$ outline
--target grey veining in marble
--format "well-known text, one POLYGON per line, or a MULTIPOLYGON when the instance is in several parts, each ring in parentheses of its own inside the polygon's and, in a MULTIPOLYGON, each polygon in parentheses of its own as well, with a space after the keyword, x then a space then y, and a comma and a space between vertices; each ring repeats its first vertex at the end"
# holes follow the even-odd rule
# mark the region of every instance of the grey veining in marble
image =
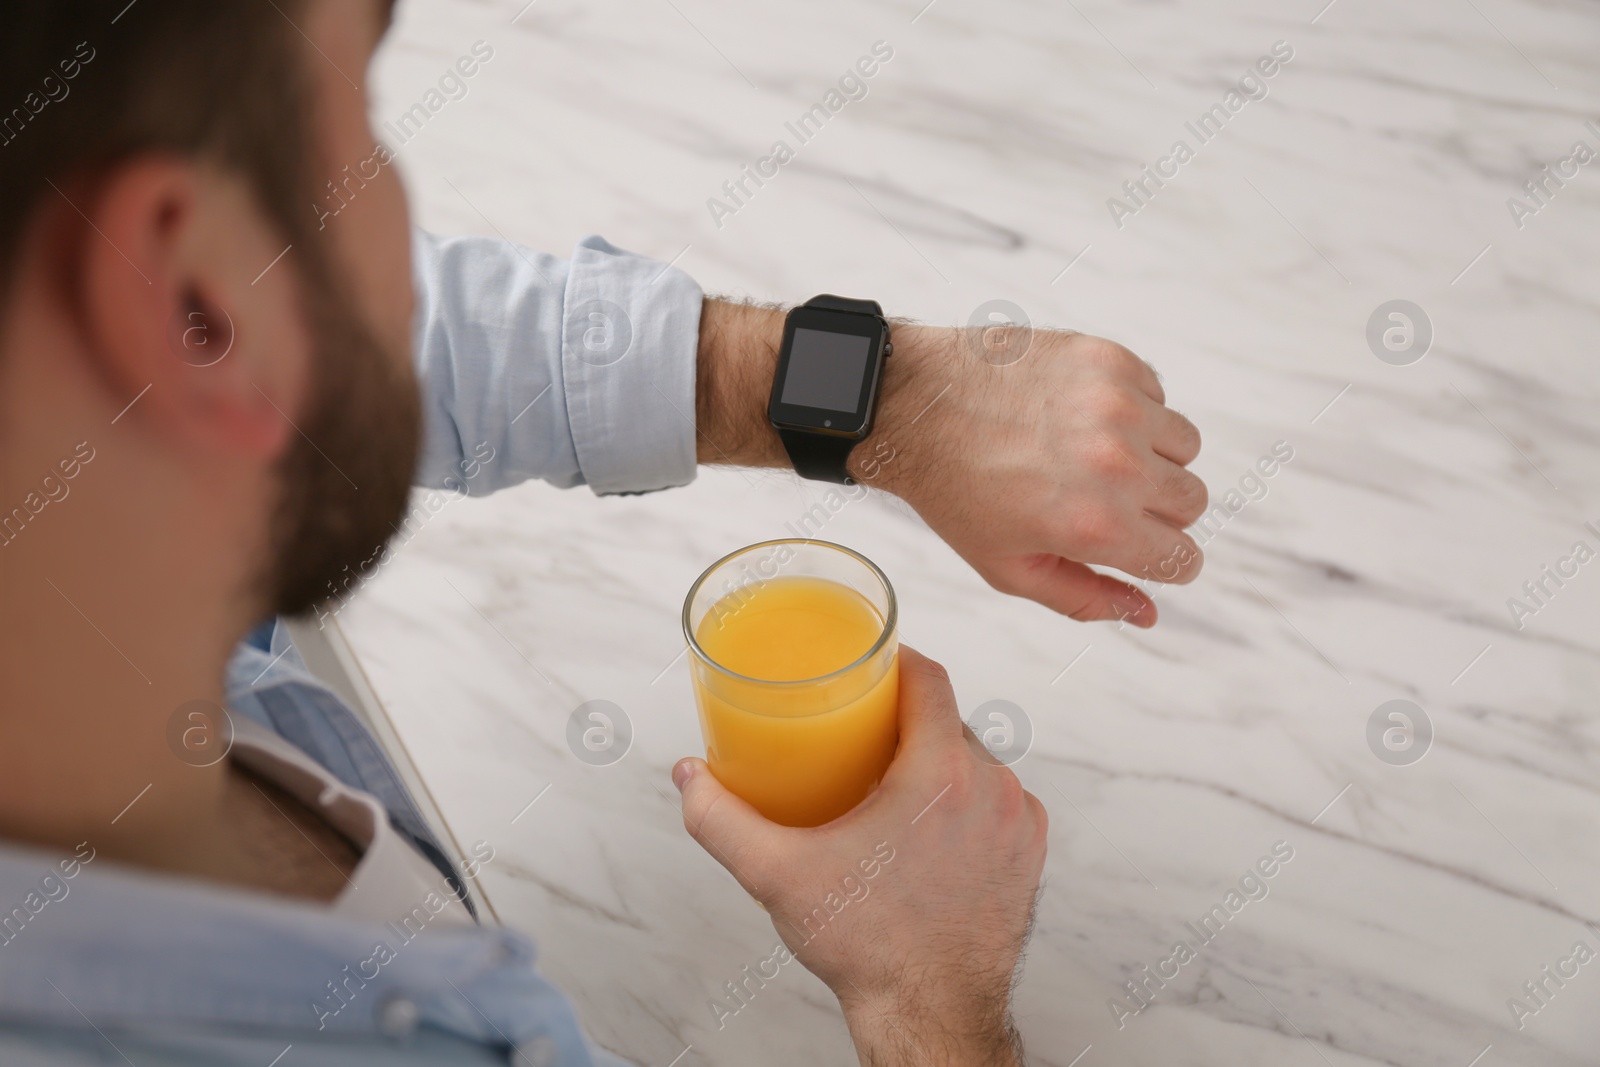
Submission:
MULTIPOLYGON (((895 500, 875 497, 842 509, 824 531, 880 562, 901 594, 904 640, 948 664, 963 710, 1006 698, 1029 713, 1036 741, 1014 769, 1051 811, 1051 856, 1017 1011, 1035 1064, 1570 1066, 1600 1063, 1600 962, 1588 962, 1519 1020, 1507 1005, 1582 942, 1600 951, 1600 562, 1588 562, 1520 621, 1506 604, 1600 525, 1599 162, 1579 167, 1519 229, 1507 202, 1581 140, 1600 149, 1600 8, 1573 0, 1285 0, 1227 4, 954 0, 783 5, 680 0, 409 0, 380 67, 378 121, 394 120, 480 38, 496 50, 469 87, 399 151, 421 222, 435 230, 498 233, 563 255, 584 232, 678 263, 712 291, 794 301, 824 290, 878 297, 892 313, 955 324, 990 297, 1014 299, 1035 321, 1114 336, 1151 361, 1207 441, 1196 467, 1218 501, 1234 488, 1243 505, 1214 522, 1200 581, 1156 594, 1164 619, 1153 632, 1074 623, 993 592, 895 500), (706 205, 879 40, 894 52, 853 100, 718 227, 706 205), (1279 40, 1294 57, 1119 228, 1106 202, 1161 156, 1279 40), (1435 334, 1426 357, 1403 367, 1378 360, 1365 339, 1369 315, 1394 298, 1421 305, 1435 334), (1368 748, 1368 717, 1394 698, 1425 708, 1435 739, 1421 761, 1394 767, 1368 748), (1207 945, 1188 930, 1280 841, 1294 854, 1207 945), (1198 951, 1135 1017, 1109 1007, 1182 939, 1198 951), (1250 472, 1281 441, 1294 454, 1265 480, 1250 472)), ((694 575, 729 548, 780 534, 819 494, 787 474, 709 470, 687 490, 618 500, 533 485, 445 508, 340 618, 457 835, 499 848, 485 882, 501 919, 531 932, 598 1039, 644 1064, 803 1065, 852 1061, 838 1009, 819 982, 790 966, 720 1030, 708 1002, 774 943, 769 921, 682 831, 668 769, 699 746, 676 612, 694 575), (566 748, 566 717, 591 699, 616 701, 633 723, 632 749, 612 766, 585 766, 566 748)))

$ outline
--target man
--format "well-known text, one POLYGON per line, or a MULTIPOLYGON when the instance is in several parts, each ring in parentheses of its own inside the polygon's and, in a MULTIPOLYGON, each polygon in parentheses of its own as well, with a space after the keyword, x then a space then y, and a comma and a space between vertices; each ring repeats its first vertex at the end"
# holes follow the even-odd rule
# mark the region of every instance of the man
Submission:
MULTIPOLYGON (((476 924, 466 884, 486 854, 452 868, 370 737, 276 632, 234 648, 261 617, 308 612, 391 536, 411 484, 458 483, 483 493, 527 476, 609 492, 654 490, 691 480, 696 461, 781 466, 786 454, 764 416, 782 321, 777 312, 707 300, 683 274, 589 238, 565 262, 495 241, 414 239, 393 167, 345 168, 375 158, 364 76, 390 14, 383 0, 224 3, 190 0, 64 4, 30 0, 13 7, 0 55, 0 329, 0 729, 0 1063, 294 1064, 616 1063, 585 1039, 568 1003, 535 972, 526 938, 476 924), (578 310, 599 298, 621 307, 637 338, 626 360, 588 359, 578 310), (188 739, 224 701, 233 713, 233 749, 215 755, 188 739), (336 217, 324 207, 328 181, 344 189, 336 217), (481 443, 500 458, 476 468, 481 443)), ((775 827, 725 791, 698 759, 674 768, 687 827, 768 910, 795 955, 836 992, 863 1064, 1020 1064, 1007 1004, 1045 854, 1044 809, 962 729, 944 672, 904 649, 900 748, 881 788, 851 814, 815 831, 775 827), (819 898, 888 839, 896 851, 865 908, 849 910, 811 942, 796 934, 819 898)), ((1181 528, 1204 510, 1205 488, 1186 469, 1200 443, 1147 366, 1116 345, 1075 335, 1038 335, 1026 360, 1002 369, 972 357, 958 331, 898 325, 873 438, 893 444, 895 462, 872 472, 870 448, 850 460, 854 474, 904 498, 993 585, 1081 619, 1155 620, 1145 594, 1084 564, 1102 563, 1157 580, 1191 581, 1201 554, 1181 528)))

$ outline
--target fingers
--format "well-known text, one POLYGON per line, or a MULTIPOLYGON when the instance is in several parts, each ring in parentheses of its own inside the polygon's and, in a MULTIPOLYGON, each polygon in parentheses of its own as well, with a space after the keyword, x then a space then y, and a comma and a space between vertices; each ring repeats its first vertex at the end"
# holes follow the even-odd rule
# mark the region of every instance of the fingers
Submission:
POLYGON ((1197 457, 1201 449, 1201 436, 1197 428, 1189 419, 1158 402, 1152 401, 1145 406, 1150 432, 1151 447, 1156 454, 1181 466, 1186 466, 1197 457))
POLYGON ((1165 391, 1158 374, 1150 364, 1138 356, 1129 353, 1132 360, 1130 368, 1134 380, 1144 394, 1160 406, 1165 403, 1165 391))
POLYGON ((1105 364, 1117 375, 1137 386, 1140 391, 1157 405, 1165 404, 1165 393, 1158 374, 1150 364, 1123 346, 1103 339, 1090 339, 1101 345, 1105 364))
POLYGON ((964 776, 975 754, 967 749, 971 732, 962 721, 945 668, 906 645, 899 646, 899 745, 880 787, 859 806, 832 825, 838 827, 872 821, 883 807, 899 810, 905 818, 911 818, 945 788, 964 776))
MULTIPOLYGON (((1198 575, 1203 558, 1199 545, 1181 527, 1182 519, 1169 519, 1157 514, 1156 509, 1186 515, 1185 509, 1172 507, 1150 474, 1143 474, 1154 486, 1135 497, 1132 508, 1122 507, 1113 512, 1082 514, 1062 522, 1066 536, 1059 540, 1058 556, 1071 551, 1071 536, 1086 547, 1086 551, 1072 553, 1085 562, 1113 567, 1136 577, 1149 581, 1186 583, 1198 575)), ((1151 457, 1146 462, 1157 463, 1179 471, 1166 461, 1151 457)))
POLYGON ((942 666, 903 643, 899 649, 900 690, 899 709, 900 747, 908 752, 950 744, 960 739, 963 727, 948 674, 942 666))
POLYGON ((1147 629, 1157 621, 1157 611, 1153 602, 1133 585, 1096 571, 1083 564, 1056 555, 1040 555, 1005 561, 994 574, 986 576, 992 585, 1004 592, 1027 597, 1077 621, 1122 620, 1147 629))
POLYGON ((682 812, 684 824, 691 836, 737 878, 747 891, 759 896, 761 886, 755 884, 762 856, 768 853, 776 839, 785 834, 785 829, 767 820, 745 801, 729 791, 717 780, 703 760, 686 757, 673 768, 673 780, 682 794, 682 812))
POLYGON ((1113 566, 1150 581, 1185 585, 1198 577, 1203 565, 1203 552, 1191 536, 1183 530, 1157 517, 1145 515, 1137 526, 1134 540, 1140 543, 1139 555, 1129 563, 1113 562, 1113 566))
POLYGON ((1208 491, 1200 478, 1181 466, 1159 456, 1154 458, 1149 474, 1156 485, 1156 494, 1145 510, 1176 527, 1183 528, 1192 524, 1204 514, 1209 501, 1208 491))

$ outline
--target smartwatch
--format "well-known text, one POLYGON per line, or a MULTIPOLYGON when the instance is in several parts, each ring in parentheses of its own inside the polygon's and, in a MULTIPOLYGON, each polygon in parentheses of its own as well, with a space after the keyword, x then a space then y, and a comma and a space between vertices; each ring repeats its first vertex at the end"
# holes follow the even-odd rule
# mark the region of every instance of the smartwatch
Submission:
POLYGON ((781 439, 796 472, 805 478, 849 485, 854 481, 846 472, 846 462, 853 447, 871 433, 885 358, 892 354, 889 324, 876 301, 843 298, 825 293, 791 310, 787 315, 769 406, 769 419, 781 439))

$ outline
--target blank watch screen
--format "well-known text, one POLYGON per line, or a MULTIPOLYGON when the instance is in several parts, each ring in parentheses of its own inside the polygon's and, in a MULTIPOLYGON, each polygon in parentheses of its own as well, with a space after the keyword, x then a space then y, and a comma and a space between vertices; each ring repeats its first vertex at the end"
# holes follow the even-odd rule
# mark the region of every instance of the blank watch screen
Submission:
POLYGON ((822 409, 845 413, 854 413, 860 400, 863 380, 871 350, 872 338, 796 327, 793 334, 786 377, 780 399, 781 403, 822 409))

